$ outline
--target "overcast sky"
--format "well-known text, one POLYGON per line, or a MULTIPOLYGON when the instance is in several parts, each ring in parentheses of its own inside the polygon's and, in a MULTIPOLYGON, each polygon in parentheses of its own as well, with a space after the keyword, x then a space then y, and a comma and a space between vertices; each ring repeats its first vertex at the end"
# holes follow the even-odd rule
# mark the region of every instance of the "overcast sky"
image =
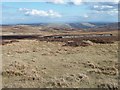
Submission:
POLYGON ((2 7, 2 23, 5 24, 9 24, 26 23, 56 23, 73 22, 117 22, 118 20, 118 4, 115 0, 115 2, 86 2, 82 0, 69 0, 69 3, 68 0, 44 0, 44 2, 29 2, 31 0, 27 0, 28 2, 4 2, 0 3, 0 4, 2 7))

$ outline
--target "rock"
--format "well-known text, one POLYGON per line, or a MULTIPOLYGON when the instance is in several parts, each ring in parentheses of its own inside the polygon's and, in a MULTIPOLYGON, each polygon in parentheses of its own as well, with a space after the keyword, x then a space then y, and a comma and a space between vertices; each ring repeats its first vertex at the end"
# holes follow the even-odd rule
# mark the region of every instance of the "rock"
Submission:
POLYGON ((93 42, 88 40, 86 41, 83 40, 82 42, 86 44, 93 45, 93 42))

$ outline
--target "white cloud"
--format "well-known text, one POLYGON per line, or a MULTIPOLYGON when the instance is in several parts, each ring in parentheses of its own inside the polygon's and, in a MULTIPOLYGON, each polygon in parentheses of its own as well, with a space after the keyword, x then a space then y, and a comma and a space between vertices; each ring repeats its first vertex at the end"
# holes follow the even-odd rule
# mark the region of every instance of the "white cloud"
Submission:
POLYGON ((70 2, 75 5, 79 5, 85 2, 99 2, 97 3, 104 2, 111 2, 115 4, 116 4, 120 1, 118 0, 45 0, 48 2, 56 4, 69 4, 69 2, 70 2))
POLYGON ((112 9, 113 7, 114 6, 104 5, 106 6, 102 5, 94 5, 93 7, 96 9, 112 9))
POLYGON ((55 4, 64 4, 66 2, 63 0, 49 0, 47 1, 55 4))
MULTIPOLYGON (((57 3, 70 2, 72 0, 0 0, 3 2, 53 2, 57 3)), ((109 2, 118 3, 120 1, 118 0, 82 0, 83 2, 109 2)), ((82 1, 80 0, 78 0, 77 1, 82 1)), ((74 0, 72 1, 76 1, 76 0, 74 0)))
POLYGON ((84 18, 88 18, 89 17, 86 13, 84 16, 84 18))
POLYGON ((52 10, 45 11, 43 10, 31 9, 23 8, 19 8, 19 11, 23 12, 25 15, 33 16, 37 16, 50 17, 61 17, 61 15, 59 13, 52 10))
POLYGON ((113 10, 105 11, 103 10, 99 11, 95 11, 95 13, 100 14, 105 14, 114 16, 118 15, 118 10, 116 9, 111 9, 113 10))
POLYGON ((118 8, 117 4, 113 3, 104 3, 102 4, 94 5, 92 9, 93 11, 94 9, 96 13, 99 14, 103 14, 112 15, 116 16, 118 13, 118 8))
POLYGON ((68 4, 70 2, 74 4, 75 5, 79 5, 84 1, 82 0, 48 0, 47 2, 53 3, 56 4, 68 4))
POLYGON ((109 16, 110 15, 118 15, 118 10, 116 9, 112 9, 114 10, 108 11, 109 16))
POLYGON ((114 4, 118 4, 119 2, 119 0, 114 0, 112 1, 114 4))
POLYGON ((75 5, 79 5, 84 1, 82 0, 71 0, 71 2, 75 5))

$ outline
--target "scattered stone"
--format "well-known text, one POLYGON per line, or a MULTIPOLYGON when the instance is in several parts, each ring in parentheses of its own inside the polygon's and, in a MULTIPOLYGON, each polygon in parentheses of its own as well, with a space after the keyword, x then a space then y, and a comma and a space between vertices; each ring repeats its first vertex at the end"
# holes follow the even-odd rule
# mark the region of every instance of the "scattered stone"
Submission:
POLYGON ((104 84, 100 84, 96 87, 101 88, 106 88, 108 90, 118 90, 118 86, 114 84, 102 83, 104 84))
POLYGON ((83 63, 85 67, 87 67, 96 68, 97 66, 89 61, 87 63, 83 63))
POLYGON ((82 40, 84 41, 67 41, 65 45, 62 46, 71 46, 75 47, 80 46, 84 46, 82 47, 93 45, 93 43, 91 41, 87 40, 88 41, 82 40))
POLYGON ((101 74, 102 72, 102 71, 98 69, 91 69, 86 71, 90 73, 94 73, 101 74))
POLYGON ((35 62, 35 60, 30 60, 33 62, 35 62))
POLYGON ((88 40, 87 41, 83 40, 82 43, 90 45, 93 45, 93 42, 88 40))

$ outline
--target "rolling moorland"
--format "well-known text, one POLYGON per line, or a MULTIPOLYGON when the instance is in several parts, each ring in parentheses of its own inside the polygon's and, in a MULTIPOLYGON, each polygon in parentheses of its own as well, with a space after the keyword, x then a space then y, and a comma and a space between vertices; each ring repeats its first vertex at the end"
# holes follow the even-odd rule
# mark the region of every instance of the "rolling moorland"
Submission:
POLYGON ((3 64, 2 69, 3 67, 2 74, 3 88, 105 88, 117 90, 118 88, 118 78, 119 74, 118 69, 119 65, 118 58, 118 52, 119 35, 118 37, 119 28, 117 23, 84 23, 54 24, 44 24, 29 24, 9 25, 4 25, 0 28, 2 28, 0 46, 2 49, 2 60, 3 64))

